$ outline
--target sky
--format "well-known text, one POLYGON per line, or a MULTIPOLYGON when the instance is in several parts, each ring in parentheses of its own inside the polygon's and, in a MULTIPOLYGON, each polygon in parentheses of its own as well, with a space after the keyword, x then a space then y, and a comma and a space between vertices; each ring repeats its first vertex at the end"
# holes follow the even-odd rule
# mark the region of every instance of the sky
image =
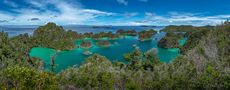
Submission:
POLYGON ((42 25, 48 22, 54 22, 61 25, 114 25, 118 26, 137 25, 153 25, 157 26, 174 25, 193 25, 197 26, 208 25, 215 25, 220 23, 229 18, 230 18, 230 0, 1 0, 0 5, 0 25, 42 25))

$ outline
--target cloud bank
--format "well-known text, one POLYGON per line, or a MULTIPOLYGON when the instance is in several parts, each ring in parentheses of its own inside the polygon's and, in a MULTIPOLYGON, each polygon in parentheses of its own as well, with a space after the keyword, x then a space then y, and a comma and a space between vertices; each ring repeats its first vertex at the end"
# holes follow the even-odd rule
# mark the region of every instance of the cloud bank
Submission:
MULTIPOLYGON (((14 14, 6 12, 0 12, 0 19, 2 22, 2 19, 10 21, 7 23, 14 24, 43 24, 49 22, 54 22, 62 24, 82 24, 87 21, 98 17, 103 17, 115 15, 115 13, 100 11, 101 10, 87 9, 82 8, 80 3, 66 2, 68 1, 62 0, 28 0, 27 3, 28 5, 29 3, 30 8, 24 8, 16 9, 12 9, 16 14, 14 12, 14 14), (30 22, 28 22, 28 19, 31 19, 30 22), (37 19, 41 20, 38 22, 37 23, 38 20, 37 19), (15 18, 15 20, 11 20, 14 18, 15 18), (37 22, 32 22, 32 21, 36 21, 37 22), (50 8, 52 5, 52 9, 50 8)), ((16 5, 17 4, 13 5, 16 6, 16 5)))
POLYGON ((145 15, 145 19, 141 20, 140 20, 129 22, 129 24, 136 25, 194 25, 198 26, 205 25, 215 25, 220 23, 226 20, 230 17, 230 15, 221 15, 207 16, 203 16, 198 14, 186 13, 170 12, 169 13, 169 14, 165 16, 161 16, 154 13, 148 12, 146 12, 145 15))

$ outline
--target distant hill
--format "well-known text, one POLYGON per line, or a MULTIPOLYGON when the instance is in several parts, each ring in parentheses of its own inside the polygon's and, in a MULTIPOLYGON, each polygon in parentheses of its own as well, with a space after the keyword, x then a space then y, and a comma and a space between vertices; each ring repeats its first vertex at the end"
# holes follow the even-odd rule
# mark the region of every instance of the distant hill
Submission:
POLYGON ((215 26, 211 26, 207 25, 208 26, 202 26, 198 27, 190 25, 182 25, 178 26, 172 25, 168 25, 170 26, 167 26, 163 29, 160 31, 167 32, 192 32, 202 29, 211 29, 215 28, 215 26))

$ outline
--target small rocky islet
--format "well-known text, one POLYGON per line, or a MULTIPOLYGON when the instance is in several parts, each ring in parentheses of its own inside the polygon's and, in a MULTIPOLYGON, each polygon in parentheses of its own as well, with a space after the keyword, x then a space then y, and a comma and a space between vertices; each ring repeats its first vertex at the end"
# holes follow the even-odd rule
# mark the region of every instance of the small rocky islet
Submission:
POLYGON ((80 47, 84 49, 88 49, 92 47, 92 43, 89 41, 83 41, 80 45, 80 47))
POLYGON ((108 47, 112 44, 107 40, 99 40, 97 43, 98 46, 104 47, 108 47))

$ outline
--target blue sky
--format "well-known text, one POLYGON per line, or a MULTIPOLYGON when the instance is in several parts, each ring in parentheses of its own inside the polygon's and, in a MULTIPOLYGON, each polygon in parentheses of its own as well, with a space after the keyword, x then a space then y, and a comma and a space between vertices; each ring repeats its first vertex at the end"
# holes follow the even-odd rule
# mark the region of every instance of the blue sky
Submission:
POLYGON ((48 22, 54 22, 63 25, 75 24, 82 25, 215 25, 225 20, 230 17, 230 0, 1 0, 0 5, 0 25, 42 25, 48 22))

